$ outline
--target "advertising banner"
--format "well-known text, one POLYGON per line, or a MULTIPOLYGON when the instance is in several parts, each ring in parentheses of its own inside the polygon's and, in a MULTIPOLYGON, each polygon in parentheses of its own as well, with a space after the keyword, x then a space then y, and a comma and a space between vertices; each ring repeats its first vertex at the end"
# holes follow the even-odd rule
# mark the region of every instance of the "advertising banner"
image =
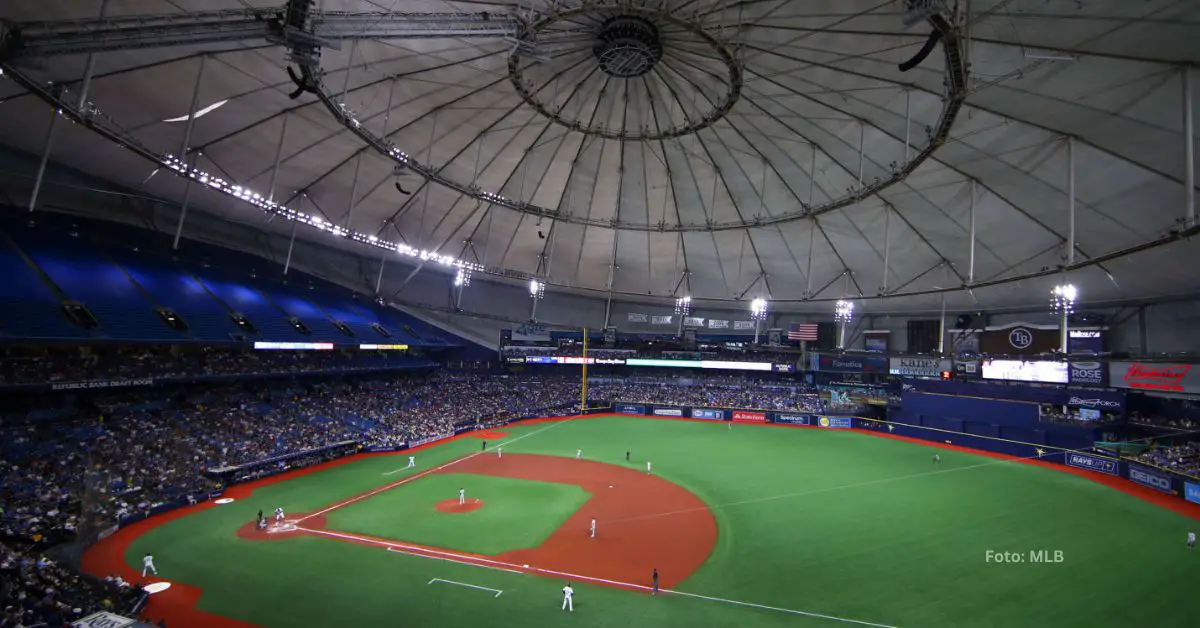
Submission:
POLYGON ((762 412, 746 411, 734 411, 732 414, 732 420, 736 422, 757 422, 759 423, 766 422, 767 418, 766 414, 762 412))
POLYGON ((796 425, 811 425, 810 417, 807 415, 779 414, 775 416, 774 422, 778 423, 796 425))
POLYGON ((1139 484, 1167 493, 1173 493, 1171 477, 1169 475, 1144 467, 1130 464, 1129 467, 1128 479, 1139 484))
POLYGON ((1068 399, 1066 405, 1073 407, 1082 408, 1093 409, 1101 411, 1117 413, 1123 412, 1124 408, 1124 404, 1123 399, 1106 391, 1101 391, 1104 393, 1077 391, 1067 391, 1072 394, 1068 399))
POLYGON ((954 367, 955 377, 961 379, 977 379, 981 377, 979 361, 969 360, 964 361, 955 361, 954 367))
POLYGON ((923 377, 940 377, 942 371, 950 370, 949 361, 944 361, 934 358, 904 357, 890 358, 889 367, 889 373, 893 375, 923 377))
POLYGON ((655 315, 651 317, 651 325, 673 325, 673 316, 669 315, 655 315))
POLYGON ((755 330, 755 321, 733 321, 733 330, 755 330))
POLYGON ((823 416, 819 418, 818 424, 823 428, 842 429, 848 429, 852 428, 852 419, 848 417, 831 417, 823 416))
POLYGON ((615 410, 617 413, 634 415, 642 415, 646 414, 645 408, 644 406, 628 404, 616 404, 615 410))
POLYGON ((527 358, 524 356, 509 356, 504 359, 507 364, 525 364, 527 358))
POLYGON ((692 409, 691 414, 692 418, 712 420, 724 420, 724 411, 716 409, 705 409, 698 408, 692 409))
POLYGON ((880 356, 845 356, 821 354, 813 354, 810 359, 811 370, 826 372, 871 373, 887 373, 889 366, 888 358, 880 356))
POLYGON ((1068 452, 1066 458, 1068 466, 1094 471, 1116 476, 1119 475, 1119 466, 1117 460, 1104 458, 1073 452, 1068 452))
POLYGON ((993 379, 998 380, 1064 384, 1068 383, 1068 366, 1065 362, 1049 361, 993 360, 982 361, 981 370, 983 379, 993 379))
POLYGON ((72 628, 124 628, 132 626, 138 622, 132 619, 107 612, 98 612, 76 621, 71 624, 72 628))
POLYGON ((1185 498, 1189 501, 1195 503, 1200 504, 1200 483, 1186 482, 1185 485, 1185 498))
POLYGON ((150 386, 154 384, 154 380, 150 378, 142 378, 139 379, 103 380, 51 383, 51 390, 56 391, 95 389, 121 388, 150 386))
POLYGON ((644 313, 637 313, 631 312, 627 314, 627 322, 634 323, 647 323, 649 320, 649 316, 644 313))
POLYGON ((1119 362, 1111 362, 1109 366, 1109 385, 1113 387, 1142 390, 1175 392, 1193 394, 1200 394, 1200 369, 1190 364, 1119 362))
POLYGON ((1069 383, 1073 385, 1107 386, 1109 379, 1107 369, 1107 364, 1097 361, 1071 361, 1069 365, 1069 383))
POLYGON ((653 411, 653 415, 659 416, 682 417, 683 415, 683 410, 678 408, 655 408, 653 411))

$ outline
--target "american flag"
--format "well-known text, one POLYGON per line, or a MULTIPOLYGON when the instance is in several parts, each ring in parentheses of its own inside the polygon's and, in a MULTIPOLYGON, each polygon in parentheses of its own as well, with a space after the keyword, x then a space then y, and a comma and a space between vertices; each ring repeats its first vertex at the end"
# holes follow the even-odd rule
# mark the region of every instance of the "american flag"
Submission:
POLYGON ((818 341, 818 331, 819 327, 817 323, 794 323, 790 325, 787 336, 789 340, 810 341, 818 341))

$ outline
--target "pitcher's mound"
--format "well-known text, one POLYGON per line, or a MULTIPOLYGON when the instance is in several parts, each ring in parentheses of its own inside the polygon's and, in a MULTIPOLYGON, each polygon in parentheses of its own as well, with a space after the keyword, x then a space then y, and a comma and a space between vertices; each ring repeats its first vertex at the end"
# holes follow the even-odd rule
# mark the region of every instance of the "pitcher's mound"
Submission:
POLYGON ((485 503, 481 500, 468 498, 464 504, 460 504, 458 498, 453 498, 438 502, 435 507, 439 512, 448 513, 461 513, 470 512, 482 508, 485 503))

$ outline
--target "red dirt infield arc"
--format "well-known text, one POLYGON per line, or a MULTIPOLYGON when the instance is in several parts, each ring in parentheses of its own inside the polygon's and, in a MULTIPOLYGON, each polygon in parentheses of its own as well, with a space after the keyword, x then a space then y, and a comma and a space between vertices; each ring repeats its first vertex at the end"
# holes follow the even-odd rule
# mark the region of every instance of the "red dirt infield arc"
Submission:
MULTIPOLYGON (((435 509, 440 512, 452 514, 457 513, 464 513, 474 511, 484 507, 485 503, 481 500, 477 499, 469 499, 464 503, 460 504, 458 498, 451 498, 439 502, 435 505, 435 509)), ((319 529, 325 527, 322 525, 311 524, 310 520, 305 522, 306 527, 311 527, 319 529)))

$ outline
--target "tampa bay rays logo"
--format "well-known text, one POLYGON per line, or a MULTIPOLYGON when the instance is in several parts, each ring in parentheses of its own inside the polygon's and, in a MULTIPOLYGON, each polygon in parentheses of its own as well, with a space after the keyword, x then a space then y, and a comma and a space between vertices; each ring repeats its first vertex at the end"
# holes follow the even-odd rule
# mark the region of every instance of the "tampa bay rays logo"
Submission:
POLYGON ((1019 349, 1028 349, 1033 343, 1033 335, 1027 328, 1019 327, 1010 331, 1009 336, 1009 342, 1012 347, 1019 349))

